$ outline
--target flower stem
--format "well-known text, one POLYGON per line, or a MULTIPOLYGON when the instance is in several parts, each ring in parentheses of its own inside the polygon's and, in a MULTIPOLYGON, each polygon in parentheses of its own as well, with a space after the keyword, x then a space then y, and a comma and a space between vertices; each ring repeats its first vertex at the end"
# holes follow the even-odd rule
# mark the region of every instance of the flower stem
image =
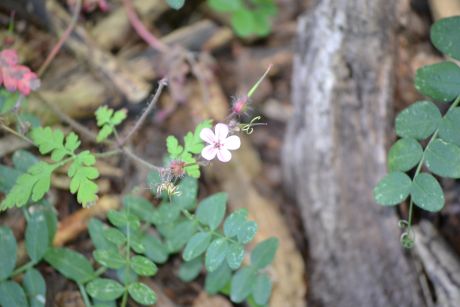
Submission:
POLYGON ((90 307, 92 306, 90 302, 89 298, 84 287, 81 283, 77 283, 82 297, 86 307, 90 307))

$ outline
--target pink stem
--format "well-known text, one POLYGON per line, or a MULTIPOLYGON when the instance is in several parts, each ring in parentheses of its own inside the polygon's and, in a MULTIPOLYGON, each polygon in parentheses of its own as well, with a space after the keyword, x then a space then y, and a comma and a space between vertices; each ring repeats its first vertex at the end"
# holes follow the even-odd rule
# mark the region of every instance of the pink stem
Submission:
POLYGON ((77 23, 81 8, 82 0, 77 0, 70 24, 68 26, 65 31, 62 35, 57 43, 53 48, 43 64, 42 65, 38 71, 38 75, 41 76, 55 57, 62 47, 62 46, 74 29, 77 23))
POLYGON ((129 21, 139 36, 148 44, 154 49, 158 50, 159 52, 163 52, 167 51, 168 47, 163 43, 159 40, 151 33, 148 30, 143 24, 137 15, 132 4, 131 0, 122 0, 127 13, 129 21))

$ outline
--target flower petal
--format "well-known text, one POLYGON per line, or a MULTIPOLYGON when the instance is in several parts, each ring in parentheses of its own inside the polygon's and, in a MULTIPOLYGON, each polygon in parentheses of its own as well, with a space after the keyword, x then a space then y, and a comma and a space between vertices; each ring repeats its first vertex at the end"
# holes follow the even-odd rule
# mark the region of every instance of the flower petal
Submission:
POLYGON ((211 160, 215 158, 216 154, 218 154, 218 149, 213 145, 208 145, 202 150, 201 154, 203 158, 207 160, 211 160))
POLYGON ((231 160, 232 155, 230 151, 225 148, 221 147, 217 152, 217 158, 222 162, 227 162, 231 160))
POLYGON ((238 136, 234 135, 232 135, 224 140, 223 145, 226 149, 233 150, 240 148, 241 144, 240 138, 238 136))
POLYGON ((200 138, 206 142, 210 144, 214 144, 216 141, 216 137, 211 129, 207 128, 203 128, 200 133, 200 138))
POLYGON ((224 141, 227 136, 229 132, 229 129, 227 125, 222 123, 218 123, 215 127, 215 133, 217 140, 221 142, 224 141))

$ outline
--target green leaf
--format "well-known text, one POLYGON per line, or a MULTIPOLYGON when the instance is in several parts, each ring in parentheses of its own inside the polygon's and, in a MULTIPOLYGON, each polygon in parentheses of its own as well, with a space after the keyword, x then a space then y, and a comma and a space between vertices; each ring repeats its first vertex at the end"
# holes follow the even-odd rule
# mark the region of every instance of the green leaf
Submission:
POLYGON ((460 61, 460 18, 459 16, 455 16, 441 19, 434 23, 431 29, 431 40, 436 48, 443 53, 452 57, 460 61))
POLYGON ((106 106, 102 106, 98 108, 95 113, 97 121, 97 125, 100 127, 106 124, 109 124, 112 117, 113 111, 113 109, 111 109, 106 106))
POLYGON ((218 268, 212 272, 208 273, 206 276, 205 283, 205 287, 206 291, 210 294, 216 294, 227 285, 230 281, 232 276, 232 272, 228 265, 224 262, 218 268))
POLYGON ((112 126, 110 125, 104 125, 99 131, 97 135, 96 140, 97 142, 101 142, 105 140, 112 134, 114 130, 112 126))
POLYGON ((156 295, 154 291, 152 290, 146 285, 142 283, 138 282, 134 283, 133 283, 128 286, 128 291, 131 297, 137 302, 144 305, 152 305, 156 303, 156 295))
POLYGON ((243 245, 235 243, 230 243, 228 249, 226 257, 226 260, 229 267, 233 270, 235 270, 239 268, 244 258, 244 249, 243 245))
POLYGON ((86 284, 86 290, 90 296, 96 299, 103 301, 111 301, 116 299, 120 297, 124 292, 124 287, 118 282, 111 279, 98 278, 86 284))
POLYGON ((443 177, 454 178, 460 178, 460 147, 450 143, 448 143, 443 140, 439 139, 435 139, 425 150, 425 163, 428 168, 435 174, 443 177))
POLYGON ((98 187, 96 183, 91 181, 99 177, 99 171, 94 167, 80 167, 73 176, 71 176, 70 188, 70 192, 74 194, 77 193, 77 199, 79 203, 86 207, 91 203, 96 202, 97 198, 98 187))
POLYGON ((264 273, 257 276, 252 292, 253 297, 256 303, 260 305, 264 305, 268 303, 271 294, 272 288, 272 283, 270 279, 267 274, 264 273))
POLYGON ((64 146, 66 150, 73 153, 80 145, 81 143, 78 137, 74 132, 70 132, 66 137, 65 146, 64 146))
POLYGON ((28 203, 29 198, 35 202, 39 201, 46 193, 50 189, 51 179, 51 175, 56 166, 48 164, 44 162, 40 162, 35 164, 28 169, 27 173, 22 174, 17 180, 15 184, 4 200, 2 202, 0 206, 0 210, 4 210, 15 206, 20 207, 28 203))
POLYGON ((123 229, 128 226, 134 230, 135 230, 139 229, 140 225, 140 221, 139 220, 135 215, 131 214, 124 210, 120 211, 111 210, 107 213, 107 217, 112 224, 121 229, 123 229))
POLYGON ((42 258, 46 252, 50 244, 47 223, 47 221, 43 211, 36 211, 31 213, 28 221, 25 236, 25 243, 27 252, 31 260, 35 263, 39 262, 42 258))
POLYGON ((257 276, 253 268, 249 267, 245 267, 236 272, 231 281, 231 292, 230 297, 232 301, 236 303, 240 303, 250 295, 255 282, 257 276))
POLYGON ((198 192, 198 182, 196 178, 188 177, 190 176, 185 176, 178 185, 178 189, 182 194, 178 196, 172 196, 171 203, 175 206, 180 207, 181 209, 192 210, 195 206, 196 200, 198 192))
MULTIPOLYGON (((66 151, 63 144, 64 140, 64 135, 62 131, 58 129, 53 130, 49 127, 39 127, 31 130, 31 137, 34 142, 38 147, 41 154, 47 154, 53 151, 58 150, 63 150, 65 156, 66 151)), ((59 161, 60 159, 54 160, 59 161)))
POLYGON ((176 137, 172 136, 168 136, 166 140, 167 149, 169 154, 174 158, 176 158, 182 153, 183 149, 183 148, 179 143, 176 137))
POLYGON ((209 246, 206 252, 205 263, 206 270, 209 272, 212 272, 218 268, 222 263, 225 259, 228 251, 228 244, 226 238, 218 238, 213 241, 209 246))
POLYGON ((253 12, 254 26, 254 33, 260 36, 267 36, 271 31, 271 25, 269 17, 264 10, 262 10, 258 9, 253 12))
POLYGON ((46 296, 46 284, 44 279, 39 271, 33 268, 29 268, 24 276, 23 281, 24 288, 28 298, 29 298, 29 302, 31 307, 41 307, 45 306, 46 296))
POLYGON ((109 228, 104 229, 103 235, 108 241, 114 244, 119 247, 125 243, 126 241, 126 237, 121 231, 117 229, 112 227, 107 227, 109 228))
POLYGON ((388 155, 388 166, 390 171, 401 171, 405 172, 413 168, 421 159, 423 154, 423 150, 420 144, 413 138, 402 138, 395 143, 391 148, 388 155))
POLYGON ((126 265, 116 271, 117 272, 117 276, 120 281, 121 282, 126 285, 137 281, 138 279, 138 277, 136 273, 131 269, 129 265, 126 265))
POLYGON ((0 88, 0 114, 4 114, 10 112, 14 107, 19 98, 19 93, 14 93, 10 92, 3 88, 0 88))
POLYGON ((123 204, 126 209, 130 212, 135 215, 140 219, 150 222, 152 220, 151 216, 155 215, 155 210, 151 202, 146 199, 142 197, 131 195, 126 195, 123 199, 123 204))
POLYGON ((386 206, 390 206, 399 204, 407 198, 409 194, 412 183, 410 178, 405 173, 399 172, 391 172, 381 179, 374 189, 373 192, 374 199, 378 204, 386 206))
POLYGON ((192 155, 190 152, 185 151, 181 154, 180 159, 188 165, 184 168, 187 175, 194 178, 199 178, 200 176, 200 170, 196 160, 192 155))
POLYGON ((436 212, 441 210, 444 206, 445 201, 443 192, 441 187, 437 180, 430 174, 426 173, 419 173, 415 178, 411 190, 411 196, 414 203, 419 207, 425 210, 432 212, 436 212))
POLYGON ((131 231, 129 245, 130 243, 130 247, 134 252, 143 254, 145 252, 145 248, 143 245, 142 241, 143 235, 141 231, 137 230, 134 231, 130 230, 131 231))
POLYGON ((179 217, 180 215, 180 208, 177 206, 172 204, 166 203, 164 203, 160 205, 156 211, 155 224, 159 225, 163 224, 167 224, 175 222, 179 217))
POLYGON ((239 242, 243 244, 247 244, 248 243, 253 239, 258 229, 258 226, 256 222, 252 221, 247 221, 243 224, 242 224, 238 232, 237 237, 239 242))
POLYGON ((399 113, 399 114, 396 118, 396 132, 400 137, 413 138, 421 140, 426 138, 432 134, 438 127, 442 119, 439 109, 430 101, 420 101, 413 104, 399 113))
POLYGON ((224 223, 224 232, 225 236, 230 237, 236 236, 238 233, 240 229, 244 224, 246 222, 246 218, 248 214, 248 213, 247 209, 243 208, 235 211, 227 217, 224 223))
POLYGON ((230 1, 226 0, 208 0, 207 2, 210 7, 214 10, 218 12, 229 12, 236 11, 240 9, 244 9, 244 6, 241 0, 234 0, 230 1))
POLYGON ((165 263, 168 258, 168 253, 167 249, 163 243, 157 238, 151 235, 144 235, 142 242, 145 248, 145 252, 144 252, 147 257, 156 263, 165 263))
POLYGON ((15 268, 16 260, 17 245, 16 240, 10 228, 6 227, 0 226, 0 281, 8 278, 15 268))
POLYGON ((167 246, 170 253, 178 252, 191 237, 195 234, 197 227, 192 221, 186 220, 181 222, 174 226, 173 230, 171 232, 167 237, 167 246))
POLYGON ((13 162, 15 168, 23 172, 25 172, 32 166, 40 161, 36 156, 25 150, 19 150, 14 153, 12 158, 13 162))
POLYGON ((181 9, 184 5, 185 4, 185 0, 166 0, 166 1, 170 7, 176 10, 177 10, 181 9))
POLYGON ((234 12, 231 18, 231 24, 237 35, 243 37, 248 36, 254 32, 255 24, 254 18, 251 12, 246 9, 241 9, 235 12, 234 12))
POLYGON ((425 66, 416 70, 415 83, 415 87, 420 93, 439 101, 450 102, 460 95, 460 69, 457 64, 447 61, 425 66))
POLYGON ((209 226, 211 230, 215 230, 220 224, 224 218, 228 196, 227 193, 222 192, 210 196, 201 201, 196 211, 196 215, 199 221, 203 224, 209 226))
POLYGON ((145 257, 141 256, 135 256, 130 259, 130 265, 133 270, 137 275, 142 276, 151 276, 155 275, 158 269, 156 265, 149 259, 145 257))
POLYGON ((97 200, 97 194, 98 188, 97 184, 91 181, 99 177, 99 173, 97 169, 93 166, 96 161, 95 157, 88 151, 84 151, 79 153, 70 166, 68 170, 68 175, 71 179, 70 185, 70 189, 71 193, 77 193, 77 201, 85 207, 97 200))
POLYGON ((44 259, 54 268, 58 271, 65 277, 74 281, 78 283, 85 283, 90 280, 94 278, 94 271, 89 261, 81 254, 69 249, 65 248, 49 248, 45 255, 44 259))
POLYGON ((251 266, 261 269, 266 267, 271 264, 274 258, 277 249, 279 245, 279 240, 272 237, 261 242, 256 245, 251 254, 251 266))
POLYGON ((183 253, 183 258, 185 261, 189 261, 199 256, 205 252, 210 243, 212 237, 210 233, 206 232, 200 232, 190 237, 192 238, 188 241, 183 253))
POLYGON ((89 221, 88 225, 88 229, 91 240, 96 248, 96 249, 103 250, 110 249, 114 249, 116 248, 114 244, 105 238, 104 233, 105 229, 109 227, 103 223, 99 220, 92 217, 89 221))
POLYGON ((11 281, 0 282, 0 305, 6 307, 27 307, 28 305, 26 297, 24 292, 20 285, 15 282, 11 281))
POLYGON ((188 262, 184 262, 180 265, 179 269, 178 276, 181 280, 185 282, 189 282, 195 279, 200 273, 203 265, 202 264, 202 258, 198 257, 188 262))
POLYGON ((105 250, 98 250, 100 249, 93 251, 93 256, 96 261, 100 264, 108 268, 114 269, 118 269, 122 267, 126 264, 126 259, 120 255, 118 251, 116 250, 111 249, 105 250))
POLYGON ((116 111, 110 121, 113 126, 116 126, 120 124, 126 119, 127 115, 127 111, 126 109, 123 109, 116 111))
POLYGON ((460 107, 456 107, 447 112, 441 122, 439 129, 439 136, 447 142, 453 143, 458 146, 460 146, 460 107))

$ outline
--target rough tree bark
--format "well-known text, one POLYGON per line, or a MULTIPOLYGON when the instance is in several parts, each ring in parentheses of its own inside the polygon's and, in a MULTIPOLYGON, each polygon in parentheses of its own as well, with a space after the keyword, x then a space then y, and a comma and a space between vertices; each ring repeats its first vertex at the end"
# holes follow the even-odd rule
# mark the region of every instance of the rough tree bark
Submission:
POLYGON ((412 261, 406 257, 399 243, 399 231, 394 210, 377 207, 372 198, 373 185, 385 174, 385 153, 389 119, 392 108, 394 51, 395 43, 396 0, 322 0, 299 20, 297 49, 294 62, 293 85, 293 102, 296 112, 289 124, 283 157, 286 185, 301 207, 310 247, 310 266, 309 301, 311 306, 385 306, 425 306, 412 261))

